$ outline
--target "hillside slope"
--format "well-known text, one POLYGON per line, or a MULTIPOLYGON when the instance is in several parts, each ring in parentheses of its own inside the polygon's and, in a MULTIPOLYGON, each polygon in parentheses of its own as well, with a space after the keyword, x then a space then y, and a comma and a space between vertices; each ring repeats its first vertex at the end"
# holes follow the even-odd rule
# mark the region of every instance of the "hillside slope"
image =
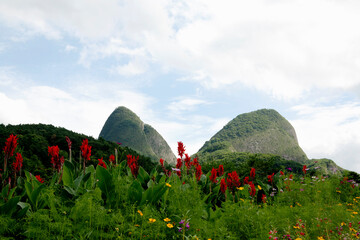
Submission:
POLYGON ((125 107, 117 107, 111 114, 106 121, 101 131, 99 136, 109 141, 118 142, 133 149, 158 161, 161 157, 170 163, 174 163, 176 159, 168 144, 160 134, 153 128, 149 125, 144 123, 135 113, 125 107))
POLYGON ((303 163, 308 160, 306 155, 300 147, 298 143, 295 131, 291 124, 275 110, 269 109, 263 109, 252 112, 238 115, 226 125, 208 141, 203 146, 198 152, 197 154, 201 160, 208 160, 214 155, 218 155, 241 152, 274 154, 280 156, 285 159, 303 163))

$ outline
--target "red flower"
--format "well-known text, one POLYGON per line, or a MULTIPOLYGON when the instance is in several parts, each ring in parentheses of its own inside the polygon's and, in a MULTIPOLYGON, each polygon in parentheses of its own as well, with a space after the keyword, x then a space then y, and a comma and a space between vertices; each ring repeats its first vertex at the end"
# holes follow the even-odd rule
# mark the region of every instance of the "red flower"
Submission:
POLYGON ((267 178, 268 178, 268 182, 273 183, 273 179, 274 173, 271 174, 273 175, 268 175, 267 178))
POLYGON ((255 178, 255 168, 251 168, 250 175, 251 178, 255 178))
POLYGON ((201 177, 202 173, 201 165, 198 165, 196 168, 196 175, 197 181, 199 181, 201 177))
POLYGON ((164 167, 164 161, 161 157, 160 162, 161 166, 164 167))
POLYGON ((13 154, 17 146, 17 135, 14 136, 12 133, 6 141, 4 149, 4 156, 5 154, 4 161, 4 172, 6 172, 7 166, 7 161, 13 154))
POLYGON ((130 168, 132 173, 135 178, 137 177, 139 168, 138 161, 139 157, 139 155, 136 159, 135 156, 129 155, 127 155, 127 163, 130 168))
POLYGON ((210 179, 211 182, 216 183, 217 182, 216 177, 217 179, 217 169, 213 168, 212 169, 210 179))
POLYGON ((304 165, 302 170, 304 173, 305 174, 306 174, 307 168, 307 167, 308 166, 304 165))
POLYGON ((191 164, 196 167, 197 166, 199 165, 198 159, 196 158, 194 158, 192 163, 191 164))
POLYGON ((183 159, 179 158, 177 160, 176 168, 179 169, 182 167, 182 160, 183 159))
POLYGON ((248 176, 244 178, 244 185, 247 184, 249 184, 249 177, 248 176))
POLYGON ((45 180, 41 179, 40 175, 36 175, 35 177, 40 183, 44 183, 44 181, 45 180))
POLYGON ((249 195, 254 197, 256 193, 256 189, 252 181, 250 182, 249 183, 250 189, 249 193, 251 194, 249 195))
POLYGON ((225 182, 225 181, 224 177, 223 179, 221 179, 220 185, 220 189, 223 194, 225 194, 225 192, 227 188, 227 186, 225 182))
POLYGON ((23 163, 22 165, 23 159, 23 158, 21 154, 20 153, 16 153, 16 159, 12 164, 14 172, 18 172, 21 170, 23 163))
POLYGON ((18 143, 17 142, 17 135, 14 136, 12 133, 6 141, 4 149, 5 158, 9 158, 13 155, 18 143))
POLYGON ((264 194, 263 193, 261 199, 264 204, 266 201, 266 195, 264 194))
POLYGON ((106 170, 107 168, 107 167, 104 161, 103 162, 103 158, 97 160, 99 161, 98 165, 104 167, 106 170))
POLYGON ((109 162, 112 162, 110 163, 115 164, 115 156, 111 154, 109 157, 109 162))
POLYGON ((220 177, 221 176, 224 174, 224 170, 223 165, 219 165, 218 172, 220 177))
POLYGON ((284 173, 284 172, 280 170, 280 173, 283 177, 284 173))
POLYGON ((48 155, 52 156, 51 157, 51 162, 53 166, 53 168, 60 172, 62 166, 64 161, 64 160, 63 156, 61 159, 59 156, 59 147, 57 146, 48 146, 48 155))
POLYGON ((180 157, 181 158, 182 158, 185 151, 185 147, 181 141, 179 142, 178 143, 178 154, 180 157))
POLYGON ((83 158, 88 161, 90 160, 91 152, 91 146, 88 145, 88 139, 84 139, 80 148, 81 149, 81 153, 83 158))
POLYGON ((185 163, 185 164, 188 170, 191 166, 191 159, 188 154, 185 154, 185 161, 184 159, 185 163))
POLYGON ((289 179, 293 179, 293 175, 291 174, 290 173, 289 179))
POLYGON ((235 191, 235 188, 240 186, 240 183, 238 175, 236 171, 231 172, 233 173, 228 173, 227 184, 227 186, 230 190, 235 191))

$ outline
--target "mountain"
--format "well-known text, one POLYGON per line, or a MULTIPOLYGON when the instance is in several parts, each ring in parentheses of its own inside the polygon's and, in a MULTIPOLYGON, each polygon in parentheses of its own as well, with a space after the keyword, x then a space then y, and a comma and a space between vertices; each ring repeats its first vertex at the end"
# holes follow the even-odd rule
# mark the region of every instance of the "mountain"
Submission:
POLYGON ((197 153, 199 159, 204 161, 213 159, 215 155, 217 159, 223 158, 221 156, 242 152, 274 154, 282 157, 287 160, 292 160, 301 163, 305 163, 308 159, 305 153, 299 146, 295 131, 291 124, 275 110, 269 109, 262 109, 256 111, 239 115, 227 124, 208 141, 203 146, 197 153))
POLYGON ((119 142, 139 152, 144 155, 148 156, 157 161, 162 158, 169 163, 175 163, 176 157, 167 143, 164 139, 154 128, 149 125, 144 123, 137 115, 127 108, 122 106, 115 109, 107 119, 101 131, 99 136, 109 141, 119 142))
POLYGON ((307 167, 311 169, 315 169, 317 172, 321 172, 324 175, 331 175, 333 174, 338 175, 342 175, 346 170, 338 166, 333 160, 327 159, 323 158, 325 159, 312 159, 306 162, 307 166, 307 167))

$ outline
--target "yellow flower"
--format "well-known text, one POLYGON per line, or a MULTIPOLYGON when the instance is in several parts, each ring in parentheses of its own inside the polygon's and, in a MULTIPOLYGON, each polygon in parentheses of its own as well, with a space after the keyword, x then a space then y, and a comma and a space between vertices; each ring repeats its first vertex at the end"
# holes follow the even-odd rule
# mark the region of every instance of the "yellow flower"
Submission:
POLYGON ((171 219, 167 218, 165 218, 164 221, 167 222, 171 221, 171 219))
POLYGON ((342 226, 346 225, 346 223, 344 222, 342 222, 341 225, 342 226))
POLYGON ((321 236, 317 238, 319 239, 317 240, 326 240, 321 236))
POLYGON ((294 240, 303 240, 301 238, 297 238, 294 240))
POLYGON ((114 229, 118 232, 119 232, 119 228, 117 227, 114 229))
POLYGON ((172 186, 168 183, 166 183, 166 186, 170 188, 172 186))
POLYGON ((258 185, 258 189, 261 190, 262 189, 260 185, 258 185))
POLYGON ((244 202, 244 199, 240 198, 240 200, 244 202))
POLYGON ((357 215, 358 213, 359 212, 354 212, 356 211, 352 212, 352 214, 357 215))
POLYGON ((298 226, 293 226, 294 229, 300 229, 300 227, 298 226))
POLYGON ((241 187, 237 188, 238 190, 242 191, 244 188, 245 187, 241 187))
POLYGON ((340 193, 342 192, 338 190, 335 192, 340 193))
POLYGON ((149 219, 149 223, 153 223, 156 222, 156 219, 150 218, 149 219))
POLYGON ((166 226, 169 228, 173 228, 174 226, 170 223, 169 222, 166 226))
POLYGON ((136 211, 141 215, 139 216, 143 216, 143 214, 140 210, 136 211))
POLYGON ((139 227, 140 225, 139 224, 135 224, 135 227, 139 227))

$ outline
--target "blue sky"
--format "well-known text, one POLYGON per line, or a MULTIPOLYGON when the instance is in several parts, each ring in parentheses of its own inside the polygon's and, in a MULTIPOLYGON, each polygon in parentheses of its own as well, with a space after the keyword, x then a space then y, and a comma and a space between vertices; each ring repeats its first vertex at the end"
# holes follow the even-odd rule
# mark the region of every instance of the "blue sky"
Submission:
POLYGON ((358 25, 360 21, 360 2, 355 0, 269 1, 262 0, 244 1, 214 1, 210 0, 178 1, 163 0, 155 1, 140 0, 118 1, 83 0, 71 1, 12 0, 0 2, 0 123, 8 124, 31 123, 47 123, 97 137, 106 119, 117 106, 125 106, 132 110, 145 122, 150 124, 159 131, 175 152, 177 141, 183 141, 189 153, 195 153, 203 144, 229 121, 239 114, 263 108, 271 108, 276 110, 291 122, 296 131, 300 145, 309 158, 331 158, 341 167, 360 172, 360 31, 358 25))

